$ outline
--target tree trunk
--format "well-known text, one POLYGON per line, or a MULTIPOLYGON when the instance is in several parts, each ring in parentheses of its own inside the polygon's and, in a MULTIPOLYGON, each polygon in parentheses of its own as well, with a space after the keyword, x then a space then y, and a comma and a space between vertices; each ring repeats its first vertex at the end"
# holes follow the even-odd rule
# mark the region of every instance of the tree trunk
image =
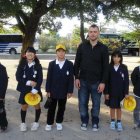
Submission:
POLYGON ((84 17, 83 13, 82 0, 79 0, 79 4, 80 18, 80 36, 83 43, 85 41, 84 30, 84 17))
POLYGON ((34 47, 33 45, 35 40, 35 37, 38 26, 39 20, 41 18, 37 17, 31 17, 33 18, 29 18, 31 19, 29 23, 29 25, 28 23, 25 27, 25 32, 23 34, 23 45, 21 53, 22 56, 25 52, 25 51, 29 46, 34 47))

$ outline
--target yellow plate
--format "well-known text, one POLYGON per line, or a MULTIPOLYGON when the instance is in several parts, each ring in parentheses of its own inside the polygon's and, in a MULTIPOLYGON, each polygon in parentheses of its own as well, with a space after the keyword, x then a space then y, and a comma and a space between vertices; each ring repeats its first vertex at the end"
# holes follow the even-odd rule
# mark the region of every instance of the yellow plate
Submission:
POLYGON ((27 93, 25 97, 25 100, 28 105, 32 105, 33 106, 38 104, 41 100, 41 98, 39 94, 37 93, 38 94, 27 93))
POLYGON ((128 96, 128 97, 124 99, 123 106, 126 110, 131 111, 133 111, 135 109, 136 105, 136 101, 134 97, 132 96, 128 96))

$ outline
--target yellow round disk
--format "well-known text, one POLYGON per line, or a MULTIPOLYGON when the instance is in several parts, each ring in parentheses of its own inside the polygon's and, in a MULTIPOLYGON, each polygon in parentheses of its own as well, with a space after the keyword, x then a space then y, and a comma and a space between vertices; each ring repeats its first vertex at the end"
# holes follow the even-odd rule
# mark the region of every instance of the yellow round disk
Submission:
POLYGON ((128 97, 124 99, 123 106, 126 110, 131 111, 133 111, 135 109, 136 105, 136 101, 134 97, 132 96, 128 96, 128 97))
POLYGON ((41 100, 41 98, 39 94, 37 93, 38 94, 27 93, 25 97, 25 100, 28 105, 32 105, 33 106, 38 104, 41 100))

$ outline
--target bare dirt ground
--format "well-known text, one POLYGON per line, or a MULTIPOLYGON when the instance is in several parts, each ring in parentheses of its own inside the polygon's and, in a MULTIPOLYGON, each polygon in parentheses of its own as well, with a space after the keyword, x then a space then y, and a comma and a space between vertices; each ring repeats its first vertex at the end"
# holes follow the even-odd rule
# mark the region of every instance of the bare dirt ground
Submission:
MULTIPOLYGON (((63 124, 64 128, 63 131, 57 131, 55 125, 54 126, 52 131, 47 133, 44 129, 46 124, 46 115, 47 111, 43 107, 45 100, 45 93, 44 89, 47 70, 49 60, 41 60, 41 63, 43 67, 44 80, 42 86, 42 91, 44 95, 44 101, 41 103, 42 107, 42 113, 40 119, 40 126, 37 132, 31 132, 30 128, 30 124, 34 121, 34 111, 33 107, 30 107, 27 113, 26 121, 28 126, 28 131, 26 132, 20 132, 19 130, 20 118, 20 105, 18 104, 18 100, 19 94, 16 90, 16 87, 17 83, 15 79, 15 74, 18 63, 18 60, 6 59, 8 60, 4 59, 0 61, 1 63, 6 66, 9 78, 9 83, 6 98, 6 103, 7 117, 9 122, 9 126, 7 132, 1 133, 0 134, 0 140, 39 140, 37 139, 44 140, 97 140, 139 140, 140 138, 140 129, 136 130, 133 129, 133 121, 132 112, 128 112, 123 109, 123 113, 122 120, 124 128, 124 131, 122 132, 113 131, 109 129, 110 118, 109 117, 109 108, 104 105, 103 102, 103 95, 102 98, 101 108, 100 119, 100 130, 97 132, 93 132, 91 128, 91 123, 89 124, 88 129, 89 130, 85 131, 80 130, 80 123, 81 125, 78 109, 77 91, 75 88, 74 92, 74 96, 70 99, 68 100, 67 104, 67 108, 65 114, 64 122, 63 124)), ((140 58, 136 57, 124 57, 124 64, 128 65, 129 73, 131 73, 134 67, 140 64, 138 62, 140 58)), ((130 82, 130 93, 132 93, 132 87, 130 82)), ((88 107, 91 108, 91 102, 88 107)))

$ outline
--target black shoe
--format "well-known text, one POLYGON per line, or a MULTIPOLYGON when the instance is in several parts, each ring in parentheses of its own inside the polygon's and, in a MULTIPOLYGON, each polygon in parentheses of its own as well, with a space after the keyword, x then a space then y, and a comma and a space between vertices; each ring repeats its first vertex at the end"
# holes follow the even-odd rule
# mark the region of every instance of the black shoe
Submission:
POLYGON ((5 127, 1 126, 1 131, 3 132, 7 130, 7 129, 6 125, 5 127))

